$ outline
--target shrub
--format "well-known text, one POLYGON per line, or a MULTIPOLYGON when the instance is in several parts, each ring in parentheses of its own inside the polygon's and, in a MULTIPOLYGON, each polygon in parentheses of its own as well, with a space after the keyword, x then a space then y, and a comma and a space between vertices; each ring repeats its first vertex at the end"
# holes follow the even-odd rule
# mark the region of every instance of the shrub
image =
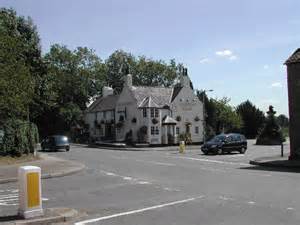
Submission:
POLYGON ((180 133, 178 137, 179 141, 184 141, 186 145, 187 144, 192 144, 191 134, 189 133, 180 133))
POLYGON ((0 149, 0 155, 21 156, 22 154, 26 154, 33 153, 35 147, 39 140, 38 130, 36 125, 32 123, 26 121, 18 120, 8 120, 4 125, 4 133, 3 142, 0 149))

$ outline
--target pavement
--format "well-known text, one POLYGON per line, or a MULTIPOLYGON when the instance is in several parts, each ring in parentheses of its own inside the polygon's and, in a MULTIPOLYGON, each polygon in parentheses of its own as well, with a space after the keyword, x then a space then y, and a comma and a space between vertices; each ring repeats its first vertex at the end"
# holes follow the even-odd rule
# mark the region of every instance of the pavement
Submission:
POLYGON ((300 168, 300 160, 288 160, 289 154, 284 154, 283 157, 280 155, 276 155, 264 157, 260 157, 249 161, 250 164, 252 165, 269 167, 280 168, 300 168))
POLYGON ((40 159, 35 161, 11 165, 0 166, 0 184, 11 182, 16 182, 17 180, 18 172, 18 168, 21 166, 31 165, 32 166, 37 166, 41 168, 42 178, 42 179, 46 179, 55 177, 59 177, 69 175, 80 171, 84 169, 85 165, 79 162, 63 159, 56 157, 50 156, 49 154, 45 153, 38 153, 38 155, 40 159))

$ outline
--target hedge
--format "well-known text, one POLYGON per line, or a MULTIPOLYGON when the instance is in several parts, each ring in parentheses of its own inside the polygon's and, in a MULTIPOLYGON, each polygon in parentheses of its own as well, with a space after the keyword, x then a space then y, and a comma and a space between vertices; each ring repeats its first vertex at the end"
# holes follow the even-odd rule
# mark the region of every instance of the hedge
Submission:
POLYGON ((4 156, 8 155, 13 156, 20 156, 24 154, 27 154, 34 153, 34 149, 39 140, 38 130, 37 126, 33 123, 27 121, 19 120, 10 120, 5 123, 3 127, 4 135, 0 148, 0 155, 4 156))

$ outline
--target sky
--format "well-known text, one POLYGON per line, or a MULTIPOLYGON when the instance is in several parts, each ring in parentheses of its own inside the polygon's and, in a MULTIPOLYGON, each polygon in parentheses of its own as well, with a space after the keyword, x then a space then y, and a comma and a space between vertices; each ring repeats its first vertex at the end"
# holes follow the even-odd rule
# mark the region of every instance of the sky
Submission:
POLYGON ((0 7, 13 7, 19 15, 31 17, 36 25, 41 39, 43 53, 47 52, 52 44, 59 43, 73 49, 79 46, 84 46, 94 49, 103 60, 116 50, 122 49, 135 55, 144 55, 150 58, 168 61, 173 58, 187 67, 189 75, 195 88, 205 90, 214 89, 208 95, 215 98, 230 97, 233 107, 244 101, 249 100, 263 111, 267 111, 269 105, 273 105, 278 114, 288 115, 288 104, 285 60, 299 47, 300 35, 300 0, 153 0, 149 1, 143 0, 53 0, 49 1, 27 0, 0 0, 0 7))

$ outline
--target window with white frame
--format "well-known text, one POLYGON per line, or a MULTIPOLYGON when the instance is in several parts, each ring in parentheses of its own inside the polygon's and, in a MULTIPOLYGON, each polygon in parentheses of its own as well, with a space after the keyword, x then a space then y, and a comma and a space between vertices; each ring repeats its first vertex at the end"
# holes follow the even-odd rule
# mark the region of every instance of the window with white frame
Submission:
POLYGON ((180 132, 180 128, 178 127, 176 127, 176 133, 178 136, 180 132))
POLYGON ((152 119, 154 117, 155 109, 153 108, 150 109, 151 115, 150 113, 151 117, 152 119))
POLYGON ((199 127, 197 125, 195 128, 195 134, 199 134, 199 127))
POLYGON ((155 110, 155 117, 159 117, 159 111, 156 107, 155 110))
POLYGON ((151 126, 151 135, 154 135, 155 133, 155 127, 153 126, 151 126))
POLYGON ((159 127, 157 126, 151 126, 151 135, 159 135, 159 127))
POLYGON ((143 110, 143 117, 147 117, 147 109, 145 108, 143 108, 142 112, 143 110))

